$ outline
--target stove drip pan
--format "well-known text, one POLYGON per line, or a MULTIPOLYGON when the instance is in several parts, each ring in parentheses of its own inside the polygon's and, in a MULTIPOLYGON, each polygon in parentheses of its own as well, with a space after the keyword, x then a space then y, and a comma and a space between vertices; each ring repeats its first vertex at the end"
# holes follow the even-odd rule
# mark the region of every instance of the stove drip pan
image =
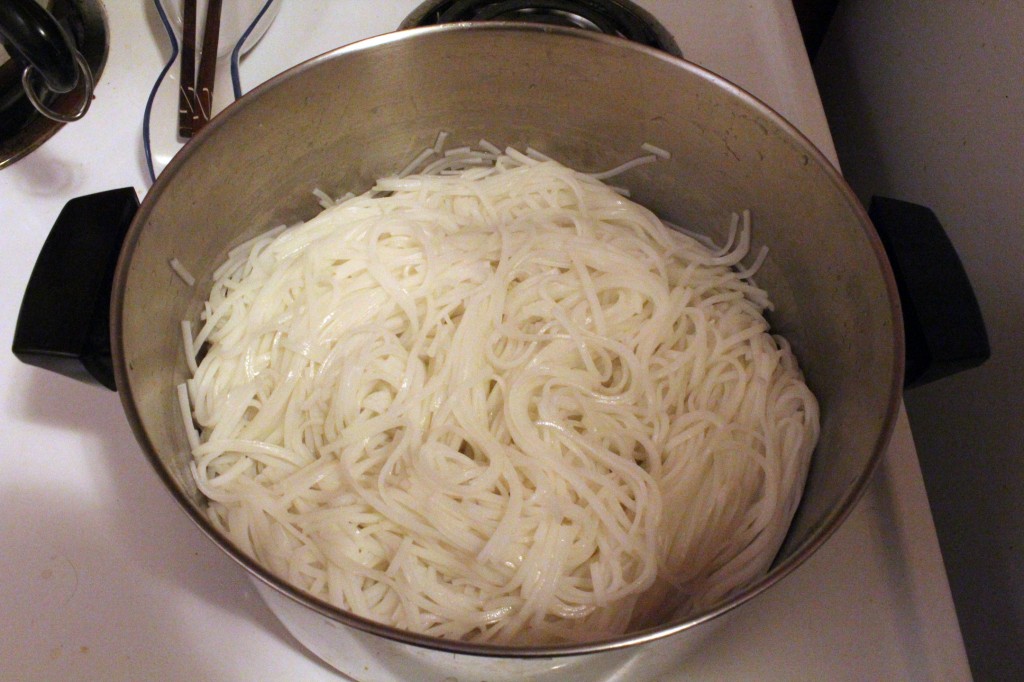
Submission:
POLYGON ((400 25, 399 29, 466 21, 513 21, 550 24, 584 29, 628 39, 663 51, 681 58, 682 53, 670 33, 649 13, 628 0, 428 0, 414 10, 400 25))
MULTIPOLYGON (((12 164, 40 146, 65 124, 46 117, 39 113, 28 100, 21 85, 22 66, 13 58, 0 64, 0 169, 12 164)), ((101 0, 54 0, 48 9, 67 34, 92 71, 94 81, 98 81, 106 62, 109 43, 106 13, 101 0)), ((80 105, 81 91, 77 88, 73 92, 61 95, 48 95, 43 102, 51 109, 60 113, 70 113, 80 105)))

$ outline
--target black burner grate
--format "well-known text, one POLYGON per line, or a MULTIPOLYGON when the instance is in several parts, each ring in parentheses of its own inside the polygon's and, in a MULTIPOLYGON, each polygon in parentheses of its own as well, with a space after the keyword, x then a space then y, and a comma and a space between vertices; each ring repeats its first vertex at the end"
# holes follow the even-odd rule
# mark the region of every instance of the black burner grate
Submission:
POLYGON ((465 21, 514 21, 550 24, 584 29, 625 38, 681 57, 682 53, 669 32, 649 13, 627 0, 428 0, 411 13, 401 24, 401 29, 465 21))

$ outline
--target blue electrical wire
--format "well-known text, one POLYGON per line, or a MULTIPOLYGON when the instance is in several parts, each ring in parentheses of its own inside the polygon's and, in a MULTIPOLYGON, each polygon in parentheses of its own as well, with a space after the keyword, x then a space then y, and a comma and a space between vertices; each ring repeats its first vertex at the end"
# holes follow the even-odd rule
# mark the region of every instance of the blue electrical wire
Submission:
POLYGON ((155 182, 156 176, 153 164, 150 137, 150 120, 152 108, 157 92, 164 78, 178 57, 179 51, 178 42, 169 20, 160 0, 152 0, 155 6, 171 45, 171 56, 160 73, 150 92, 144 111, 142 134, 146 161, 151 183, 155 182))
POLYGON ((239 71, 239 61, 242 47, 250 35, 266 13, 275 0, 267 0, 260 11, 237 42, 232 50, 230 68, 234 97, 236 100, 242 97, 242 92, 239 71))

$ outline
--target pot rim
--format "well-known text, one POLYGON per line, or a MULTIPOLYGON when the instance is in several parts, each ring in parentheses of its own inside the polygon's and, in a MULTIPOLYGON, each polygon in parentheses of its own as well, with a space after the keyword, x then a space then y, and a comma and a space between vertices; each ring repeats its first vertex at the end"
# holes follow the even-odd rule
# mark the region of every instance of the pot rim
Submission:
POLYGON ((787 576, 819 549, 843 523, 862 496, 887 446, 902 405, 902 382, 904 370, 902 317, 896 285, 888 259, 864 207, 831 162, 804 134, 768 105, 730 81, 685 59, 619 38, 573 28, 514 22, 463 22, 394 31, 345 45, 300 63, 261 84, 225 109, 173 158, 146 195, 124 241, 114 279, 111 303, 111 341, 115 379, 130 426, 157 474, 192 521, 233 560, 266 585, 333 622, 401 643, 448 653, 501 658, 547 658, 589 654, 632 647, 664 639, 710 621, 751 600, 787 576), (726 601, 703 613, 605 639, 569 644, 519 646, 475 643, 427 636, 403 630, 352 614, 305 592, 277 576, 237 548, 210 523, 205 514, 186 497, 160 459, 137 410, 125 358, 122 315, 128 267, 143 228, 153 208, 191 154, 233 118, 233 114, 281 82, 331 60, 400 41, 415 40, 424 35, 483 31, 556 34, 571 39, 612 44, 619 48, 634 50, 671 64, 723 90, 778 126, 823 173, 858 219, 878 262, 890 304, 894 361, 885 414, 866 466, 815 532, 784 561, 772 564, 768 572, 726 601))

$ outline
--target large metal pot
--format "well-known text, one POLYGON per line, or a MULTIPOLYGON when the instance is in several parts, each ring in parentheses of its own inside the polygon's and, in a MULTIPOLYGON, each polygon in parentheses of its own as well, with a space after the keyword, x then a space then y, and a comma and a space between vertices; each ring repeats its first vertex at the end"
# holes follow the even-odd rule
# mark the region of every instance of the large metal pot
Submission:
POLYGON ((111 332, 116 383, 135 434, 168 488, 195 522, 254 577, 268 603, 302 643, 336 667, 358 679, 368 658, 384 667, 383 679, 466 679, 570 678, 603 675, 635 656, 673 657, 708 629, 708 622, 761 593, 807 559, 843 521, 860 495, 888 439, 900 399, 903 374, 902 329, 895 286, 884 253, 864 210, 836 171, 804 137, 773 111, 730 83, 685 61, 620 40, 579 31, 522 25, 452 25, 390 34, 345 47, 300 65, 251 92, 217 118, 172 161, 147 195, 125 239, 114 281, 111 332), (822 429, 803 500, 787 539, 769 573, 740 594, 697 617, 679 617, 649 630, 582 645, 520 649, 429 639, 363 620, 299 592, 240 552, 206 520, 204 501, 189 475, 189 450, 173 390, 186 376, 179 322, 196 318, 213 272, 231 247, 259 231, 312 216, 319 209, 311 191, 316 186, 333 195, 367 188, 375 178, 398 170, 443 131, 451 132, 450 145, 473 144, 483 137, 499 145, 532 146, 581 170, 602 170, 637 156, 646 141, 670 151, 672 159, 636 168, 615 180, 666 220, 717 237, 730 212, 748 207, 754 215, 754 252, 764 243, 771 251, 757 278, 777 304, 770 323, 791 341, 821 405, 822 429), (175 258, 197 277, 195 287, 187 286, 167 264, 175 258))

